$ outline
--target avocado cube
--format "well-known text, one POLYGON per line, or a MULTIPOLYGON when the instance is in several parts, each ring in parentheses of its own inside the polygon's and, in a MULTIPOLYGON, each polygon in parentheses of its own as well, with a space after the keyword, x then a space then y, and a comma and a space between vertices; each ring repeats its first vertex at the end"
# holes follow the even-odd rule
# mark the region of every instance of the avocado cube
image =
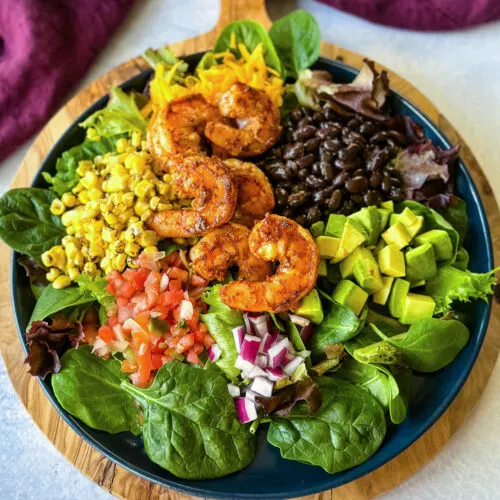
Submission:
POLYGON ((410 282, 403 279, 399 278, 394 281, 389 297, 388 306, 391 316, 398 318, 401 316, 403 309, 406 297, 409 291, 410 286, 410 282))
POLYGON ((423 245, 427 243, 432 244, 437 261, 450 259, 453 255, 453 246, 449 235, 446 231, 434 229, 423 233, 416 237, 415 241, 417 245, 423 245))
POLYGON ((383 276, 382 278, 383 284, 382 288, 373 294, 373 302, 377 304, 384 305, 387 303, 391 290, 394 281, 394 277, 390 276, 383 276))
POLYGON ((309 294, 302 298, 300 305, 295 311, 294 313, 299 316, 309 319, 312 323, 316 324, 320 324, 324 318, 322 305, 318 291, 314 287, 309 294))
POLYGON ((322 221, 318 221, 316 222, 310 226, 309 230, 313 237, 316 238, 319 236, 323 235, 325 231, 325 223, 322 221))
POLYGON ((346 215, 338 214, 330 214, 324 232, 325 235, 329 236, 338 237, 340 238, 342 235, 344 230, 344 226, 347 219, 346 215))
POLYGON ((385 201, 381 203, 380 202, 380 207, 387 210, 391 213, 395 212, 394 211, 394 203, 391 199, 390 201, 385 201))
POLYGON ((359 256, 354 263, 353 270, 353 275, 360 286, 367 292, 371 294, 381 289, 383 285, 382 278, 379 268, 372 253, 367 249, 363 249, 367 252, 361 252, 359 256))
POLYGON ((411 239, 416 236, 423 226, 424 222, 424 216, 415 215, 415 213, 406 207, 405 209, 401 214, 397 214, 393 213, 390 217, 390 227, 398 223, 403 225, 410 236, 411 239))
POLYGON ((318 267, 318 276, 322 276, 325 277, 328 275, 327 268, 327 263, 325 259, 320 259, 320 261, 318 267))
POLYGON ((383 231, 386 227, 389 221, 389 220, 391 213, 390 211, 384 208, 378 208, 377 210, 379 215, 380 223, 380 231, 383 231))
POLYGON ((366 239, 366 243, 368 246, 375 245, 379 237, 381 229, 380 222, 380 217, 377 208, 374 206, 369 206, 363 208, 359 211, 349 216, 347 220, 356 220, 365 230, 367 238, 366 239))
POLYGON ((383 233, 382 232, 382 237, 387 244, 393 244, 398 250, 408 245, 412 238, 408 233, 404 225, 398 222, 392 225, 383 233))
POLYGON ((336 287, 332 296, 335 301, 350 308, 356 315, 360 314, 367 300, 368 295, 365 291, 350 280, 342 280, 336 287))
POLYGON ((382 249, 378 254, 378 264, 382 273, 394 277, 405 277, 405 258, 403 252, 400 250, 393 244, 389 244, 382 249))
POLYGON ((334 259, 332 259, 332 263, 338 263, 344 259, 363 243, 366 241, 366 236, 363 228, 360 224, 353 220, 347 220, 345 223, 343 232, 340 241, 338 249, 334 259))
POLYGON ((398 216, 398 222, 402 223, 405 227, 408 227, 414 225, 417 220, 417 215, 410 209, 406 207, 405 207, 403 211, 398 216))
POLYGON ((363 247, 359 247, 353 252, 349 256, 339 263, 339 267, 340 273, 343 279, 349 278, 353 276, 353 268, 354 264, 358 258, 362 258, 363 256, 367 259, 367 255, 372 253, 369 250, 363 247))
POLYGON ((406 269, 406 277, 411 282, 416 282, 429 279, 435 276, 437 272, 436 260, 432 244, 428 243, 409 250, 405 253, 406 269))
POLYGON ((409 225, 405 226, 406 229, 408 233, 412 239, 418 234, 423 227, 424 223, 424 217, 422 216, 416 216, 416 221, 411 225, 409 225))
POLYGON ((430 297, 425 295, 410 293, 408 293, 406 297, 401 315, 399 319, 402 324, 409 325, 419 319, 430 318, 433 316, 435 308, 435 301, 430 297))
POLYGON ((326 258, 330 259, 334 258, 339 247, 340 239, 336 237, 324 236, 318 236, 315 241, 318 247, 319 253, 321 258, 326 258))

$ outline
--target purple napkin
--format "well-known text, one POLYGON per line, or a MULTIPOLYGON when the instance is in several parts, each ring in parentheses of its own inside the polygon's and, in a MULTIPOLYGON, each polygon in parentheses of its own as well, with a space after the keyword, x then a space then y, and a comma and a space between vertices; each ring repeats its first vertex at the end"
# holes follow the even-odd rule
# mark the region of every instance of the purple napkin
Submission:
POLYGON ((0 161, 44 125, 61 104, 75 84, 81 79, 127 13, 133 0, 0 0, 0 161))
POLYGON ((406 29, 427 31, 440 30, 451 30, 460 29, 495 20, 500 19, 500 0, 494 0, 319 0, 322 2, 343 11, 366 19, 373 22, 406 29))

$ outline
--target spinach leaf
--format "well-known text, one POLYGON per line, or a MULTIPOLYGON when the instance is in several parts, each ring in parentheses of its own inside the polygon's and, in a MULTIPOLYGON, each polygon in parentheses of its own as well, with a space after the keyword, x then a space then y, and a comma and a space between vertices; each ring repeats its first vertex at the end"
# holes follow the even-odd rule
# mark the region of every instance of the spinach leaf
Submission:
POLYGON ((398 350, 403 355, 403 359, 412 369, 422 372, 434 372, 451 363, 469 340, 469 330, 464 324, 456 320, 442 320, 434 318, 427 318, 415 321, 406 334, 399 334, 392 337, 388 337, 372 323, 371 326, 374 330, 384 341, 398 350))
POLYGON ((312 357, 319 358, 324 351, 326 345, 343 343, 354 337, 360 332, 364 325, 363 313, 360 318, 348 307, 332 301, 332 302, 324 307, 325 317, 321 324, 316 327, 310 340, 308 346, 312 353, 312 357))
MULTIPOLYGON (((291 321, 287 320, 285 323, 286 331, 291 342, 295 350, 299 352, 307 350, 307 349, 300 335, 299 329, 296 324, 291 321)), ((305 358, 304 363, 307 369, 311 367, 311 361, 310 356, 305 358)))
POLYGON ((272 320, 277 329, 284 332, 286 329, 281 318, 276 314, 271 312, 272 313, 269 313, 272 320))
POLYGON ((439 266, 437 274, 426 282, 425 289, 426 294, 432 297, 436 303, 435 314, 445 313, 451 310, 453 301, 469 302, 470 300, 481 299, 487 301, 489 295, 493 294, 493 288, 496 283, 495 274, 500 268, 498 268, 486 273, 474 273, 468 270, 462 270, 454 266, 439 266))
POLYGON ((318 24, 312 15, 304 10, 296 10, 291 13, 279 19, 272 24, 269 35, 275 47, 284 69, 285 76, 296 79, 301 71, 308 68, 317 61, 320 53, 320 46, 321 36, 318 24))
POLYGON ((443 216, 453 227, 459 233, 459 245, 462 245, 467 233, 468 225, 468 219, 466 202, 461 198, 454 196, 452 202, 444 209, 440 211, 443 216))
POLYGON ((28 255, 40 262, 41 254, 55 245, 59 244, 66 232, 59 216, 53 215, 50 211, 50 206, 56 195, 49 190, 37 188, 18 188, 7 191, 0 199, 0 237, 6 244, 16 251, 28 255))
POLYGON ((216 285, 206 289, 202 296, 202 300, 209 305, 207 313, 200 315, 201 320, 205 323, 210 333, 222 351, 221 357, 216 362, 217 366, 223 371, 228 378, 234 380, 238 377, 240 370, 234 366, 236 359, 238 355, 234 341, 232 329, 236 327, 244 324, 243 317, 241 312, 231 309, 222 302, 219 295, 219 291, 222 285, 216 285))
POLYGON ((147 389, 140 389, 124 381, 121 386, 143 406, 143 438, 146 452, 150 459, 178 477, 186 479, 207 479, 221 477, 242 469, 253 460, 256 447, 255 438, 244 425, 239 422, 233 400, 228 392, 226 379, 215 371, 198 369, 175 361, 167 363, 159 370, 151 387, 147 389))
POLYGON ((323 405, 311 416, 307 416, 307 408, 295 406, 289 418, 273 418, 267 436, 270 443, 280 449, 281 455, 284 458, 322 467, 326 472, 333 473, 348 469, 365 461, 378 449, 386 433, 386 422, 383 409, 374 397, 366 391, 338 378, 330 377, 320 377, 315 380, 321 390, 323 405))
POLYGON ((116 141, 119 137, 105 138, 98 141, 94 141, 86 140, 81 144, 66 151, 57 160, 55 169, 57 173, 53 176, 47 172, 42 172, 42 176, 47 183, 52 185, 50 189, 55 192, 60 196, 69 191, 76 186, 80 178, 76 171, 79 162, 83 160, 91 160, 98 155, 103 155, 108 152, 114 151, 116 141))
POLYGON ((220 53, 230 49, 238 55, 240 55, 239 50, 231 44, 231 40, 233 32, 237 43, 241 43, 251 52, 261 43, 264 50, 264 56, 267 66, 281 73, 282 71, 281 64, 275 48, 271 39, 263 27, 258 22, 247 20, 240 20, 228 24, 223 30, 216 41, 213 50, 214 53, 220 53))
POLYGON ((464 247, 460 247, 457 253, 455 261, 452 266, 463 271, 467 271, 469 263, 469 255, 467 251, 464 247))
POLYGON ((133 94, 128 94, 118 87, 113 87, 110 92, 110 98, 106 107, 95 112, 79 125, 84 128, 94 128, 97 134, 103 137, 110 137, 121 134, 130 134, 135 130, 140 130, 145 136, 147 127, 147 123, 145 119, 141 114, 136 102, 133 94))
POLYGON ((62 370, 52 376, 52 387, 59 402, 64 409, 92 428, 111 433, 129 431, 139 434, 138 417, 138 411, 133 397, 123 391, 120 385, 123 380, 127 379, 127 375, 120 371, 121 364, 118 360, 111 358, 106 360, 93 354, 89 346, 83 346, 76 349, 70 349, 61 357, 62 370))

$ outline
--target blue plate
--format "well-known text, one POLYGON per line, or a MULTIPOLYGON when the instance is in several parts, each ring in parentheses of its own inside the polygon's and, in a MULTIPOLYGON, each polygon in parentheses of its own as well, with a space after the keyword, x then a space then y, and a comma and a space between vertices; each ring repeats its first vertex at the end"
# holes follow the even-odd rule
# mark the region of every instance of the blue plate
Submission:
MULTIPOLYGON (((480 301, 476 301, 461 308, 471 333, 470 341, 452 364, 435 373, 415 376, 414 392, 407 418, 400 426, 389 425, 387 435, 381 447, 368 461, 349 470, 332 475, 328 474, 320 468, 282 459, 278 450, 266 442, 266 425, 259 430, 257 455, 252 464, 242 471, 217 480, 193 481, 178 479, 149 460, 144 450, 141 438, 128 433, 113 435, 89 428, 63 410, 57 401, 51 388, 50 377, 40 383, 47 396, 65 421, 86 441, 107 457, 128 470, 150 481, 200 497, 235 498, 288 498, 308 495, 340 486, 373 471, 401 453, 434 424, 455 398, 470 372, 482 345, 489 319, 491 304, 480 301)), ((470 254, 470 269, 476 272, 486 272, 493 268, 493 256, 489 227, 478 192, 464 164, 460 162, 457 175, 457 192, 467 203, 470 225, 464 245, 470 254)), ((34 306, 34 301, 25 273, 16 263, 16 254, 12 266, 12 294, 19 337, 26 352, 26 344, 23 334, 34 306)), ((108 98, 104 97, 98 101, 73 123, 48 154, 33 182, 32 186, 45 187, 41 171, 54 172, 56 160, 62 152, 82 142, 85 133, 77 124, 92 113, 106 105, 108 98)), ((394 112, 411 117, 423 126, 427 137, 443 148, 450 148, 450 143, 429 119, 402 96, 394 92, 391 98, 394 112)), ((320 58, 315 68, 328 70, 333 74, 335 81, 350 82, 358 71, 339 62, 320 58)), ((123 88, 142 91, 152 72, 146 71, 124 83, 123 88)), ((203 54, 195 54, 185 59, 194 66, 203 54)))

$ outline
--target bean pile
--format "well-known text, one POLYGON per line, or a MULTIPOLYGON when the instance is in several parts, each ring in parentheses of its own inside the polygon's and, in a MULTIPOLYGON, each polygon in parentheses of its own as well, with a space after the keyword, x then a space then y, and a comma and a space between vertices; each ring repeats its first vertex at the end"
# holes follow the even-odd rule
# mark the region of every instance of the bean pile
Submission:
POLYGON ((285 216, 294 219, 301 225, 308 226, 334 212, 348 214, 355 212, 363 206, 376 205, 387 199, 397 201, 404 199, 401 187, 401 180, 391 161, 407 143, 406 137, 397 131, 359 115, 352 117, 344 117, 326 105, 319 112, 306 108, 295 109, 291 112, 289 122, 285 126, 280 143, 263 157, 259 163, 270 179, 275 192, 276 211, 285 216))

